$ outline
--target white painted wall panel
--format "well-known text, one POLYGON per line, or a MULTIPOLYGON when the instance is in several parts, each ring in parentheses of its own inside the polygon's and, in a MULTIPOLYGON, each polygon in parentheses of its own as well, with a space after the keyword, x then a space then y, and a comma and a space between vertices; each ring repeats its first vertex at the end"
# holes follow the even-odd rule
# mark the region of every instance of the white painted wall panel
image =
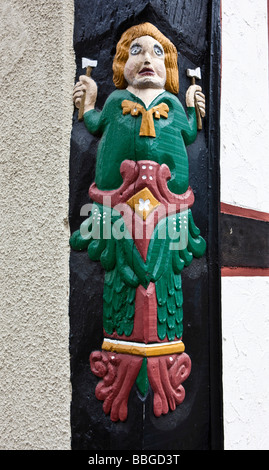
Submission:
POLYGON ((269 124, 268 101, 268 42, 267 19, 267 0, 222 0, 222 80, 221 133, 221 201, 265 212, 269 212, 269 124))
POLYGON ((240 450, 269 450, 269 318, 269 301, 268 297, 269 285, 269 278, 265 277, 248 278, 244 277, 230 278, 222 278, 223 339, 223 372, 224 394, 224 423, 225 449, 240 450))

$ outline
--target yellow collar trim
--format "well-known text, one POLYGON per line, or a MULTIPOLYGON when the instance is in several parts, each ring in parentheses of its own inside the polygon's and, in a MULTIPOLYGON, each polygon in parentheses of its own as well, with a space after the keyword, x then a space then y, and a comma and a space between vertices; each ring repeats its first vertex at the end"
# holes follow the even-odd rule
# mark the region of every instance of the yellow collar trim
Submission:
POLYGON ((184 344, 181 340, 172 342, 158 343, 150 343, 148 344, 136 342, 130 342, 126 341, 116 340, 105 338, 102 345, 102 349, 107 351, 141 356, 146 357, 165 355, 184 352, 185 348, 184 344))

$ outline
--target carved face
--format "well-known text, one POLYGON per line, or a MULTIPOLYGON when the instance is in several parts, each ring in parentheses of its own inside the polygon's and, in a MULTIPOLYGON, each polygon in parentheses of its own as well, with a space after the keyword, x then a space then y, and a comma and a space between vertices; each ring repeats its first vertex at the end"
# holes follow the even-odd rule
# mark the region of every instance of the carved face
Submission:
POLYGON ((124 76, 128 84, 133 86, 135 88, 164 88, 166 80, 165 55, 162 45, 156 40, 150 36, 143 36, 132 41, 129 51, 129 57, 125 65, 124 72, 124 76))

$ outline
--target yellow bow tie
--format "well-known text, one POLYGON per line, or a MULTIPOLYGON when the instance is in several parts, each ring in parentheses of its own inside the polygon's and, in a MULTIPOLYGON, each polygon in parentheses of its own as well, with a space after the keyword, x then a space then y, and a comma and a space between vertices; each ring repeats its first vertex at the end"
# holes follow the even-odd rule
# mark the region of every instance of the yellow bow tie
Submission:
POLYGON ((141 104, 133 102, 125 99, 122 103, 123 115, 129 114, 129 113, 133 116, 137 116, 142 113, 142 119, 139 136, 143 136, 156 137, 155 129, 154 125, 153 116, 157 119, 161 117, 168 118, 169 106, 165 103, 161 103, 148 110, 145 109, 141 104))

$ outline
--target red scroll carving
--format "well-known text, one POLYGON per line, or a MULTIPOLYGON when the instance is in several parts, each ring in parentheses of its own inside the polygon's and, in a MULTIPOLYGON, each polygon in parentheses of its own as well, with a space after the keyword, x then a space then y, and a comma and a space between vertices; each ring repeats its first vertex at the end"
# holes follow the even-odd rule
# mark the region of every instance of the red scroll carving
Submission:
MULTIPOLYGON (((101 351, 94 351, 90 356, 90 363, 92 372, 102 379, 96 387, 95 393, 97 398, 103 402, 103 409, 106 414, 110 414, 111 421, 126 421, 128 414, 128 400, 131 389, 137 377, 142 364, 143 358, 135 355, 123 354, 101 351)), ((167 414, 169 410, 175 410, 176 406, 183 402, 185 395, 185 390, 182 384, 190 374, 191 368, 191 361, 189 357, 185 352, 180 354, 168 355, 147 358, 147 369, 149 381, 154 394, 153 403, 153 410, 156 417, 167 414)))
POLYGON ((162 356, 154 358, 149 358, 147 370, 150 383, 154 393, 154 414, 158 417, 162 414, 167 414, 170 408, 171 410, 175 410, 176 406, 183 402, 185 395, 185 390, 182 385, 189 375, 191 371, 191 361, 189 357, 186 353, 181 353, 183 354, 168 356, 162 356))
POLYGON ((127 417, 128 411, 127 405, 130 392, 142 364, 143 358, 138 356, 132 356, 124 354, 120 354, 101 351, 94 351, 90 356, 90 363, 92 372, 99 377, 103 378, 96 387, 95 393, 97 398, 103 402, 103 409, 106 414, 110 414, 111 421, 125 421, 127 417))
POLYGON ((169 205, 174 205, 177 212, 184 204, 186 207, 191 207, 194 202, 194 195, 190 186, 184 194, 176 194, 171 192, 168 187, 167 184, 171 177, 171 173, 167 165, 165 164, 160 165, 154 161, 142 160, 137 162, 129 160, 124 160, 121 165, 120 172, 123 178, 123 183, 118 189, 109 191, 102 191, 97 188, 96 183, 94 183, 90 186, 89 193, 90 197, 96 202, 103 204, 105 197, 109 197, 111 206, 112 207, 125 202, 138 191, 146 186, 150 189, 156 199, 166 207, 169 205))

